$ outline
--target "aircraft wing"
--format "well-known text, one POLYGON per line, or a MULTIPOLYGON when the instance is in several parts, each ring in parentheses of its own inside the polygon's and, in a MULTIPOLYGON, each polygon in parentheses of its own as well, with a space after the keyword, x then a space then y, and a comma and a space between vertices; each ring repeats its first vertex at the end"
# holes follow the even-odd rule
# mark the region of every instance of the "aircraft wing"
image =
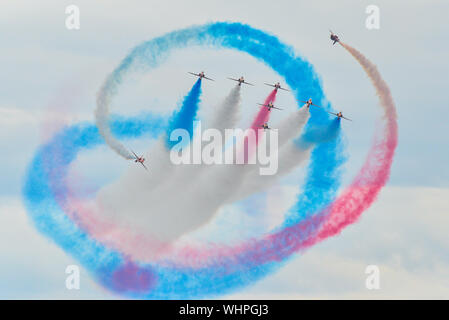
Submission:
POLYGON ((275 85, 269 84, 268 83, 264 83, 264 84, 272 87, 277 87, 275 85))
POLYGON ((286 91, 289 91, 290 93, 290 90, 280 87, 279 89, 286 91))
MULTIPOLYGON (((327 111, 328 113, 336 116, 340 118, 337 113, 335 113, 327 111)), ((346 120, 352 121, 354 121, 350 119, 343 116, 340 117, 346 120)))
POLYGON ((148 171, 148 169, 143 162, 140 162, 144 168, 148 171))
POLYGON ((216 81, 208 77, 204 76, 204 78, 208 80, 214 81, 216 81))
POLYGON ((237 79, 228 77, 228 79, 239 82, 241 80, 237 79))
MULTIPOLYGON (((308 101, 297 100, 300 102, 308 104, 308 101)), ((324 107, 322 107, 312 103, 311 105, 322 108, 324 107)))
POLYGON ((257 105, 268 107, 266 104, 257 103, 259 104, 257 105))
POLYGON ((190 74, 197 76, 198 76, 200 75, 192 72, 187 72, 190 74))
POLYGON ((244 81, 243 83, 249 85, 254 86, 254 84, 244 81))
POLYGON ((339 117, 337 113, 332 112, 328 111, 325 111, 328 113, 334 115, 334 116, 339 117))
POLYGON ((282 110, 284 109, 280 108, 274 106, 271 108, 279 109, 277 110, 282 110))
POLYGON ((134 155, 137 160, 138 158, 138 157, 134 151, 132 149, 131 151, 134 155))

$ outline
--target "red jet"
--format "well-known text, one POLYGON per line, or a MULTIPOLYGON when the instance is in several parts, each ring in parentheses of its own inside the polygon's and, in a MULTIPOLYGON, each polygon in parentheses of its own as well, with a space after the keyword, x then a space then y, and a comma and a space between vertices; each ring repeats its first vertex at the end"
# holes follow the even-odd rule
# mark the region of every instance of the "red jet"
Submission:
POLYGON ((322 108, 323 107, 313 104, 311 97, 309 100, 305 101, 303 101, 299 100, 299 101, 307 104, 307 108, 309 108, 311 105, 322 108))
POLYGON ((352 121, 352 120, 343 116, 342 112, 335 113, 329 112, 329 113, 334 115, 338 117, 340 119, 342 118, 347 120, 352 121))
POLYGON ((291 91, 287 89, 281 87, 280 82, 278 82, 274 84, 264 83, 267 85, 275 88, 276 92, 279 89, 287 91, 291 91))
POLYGON ((140 163, 148 172, 148 168, 144 165, 146 164, 144 164, 145 158, 143 158, 143 156, 140 157, 136 155, 136 154, 133 150, 132 153, 133 153, 135 157, 134 161, 136 162, 134 163, 140 163))
POLYGON ((241 77, 237 79, 235 78, 228 78, 228 79, 238 82, 238 84, 240 87, 242 83, 245 84, 249 85, 254 86, 253 84, 246 82, 243 76, 241 76, 241 77))
POLYGON ((272 108, 280 110, 284 110, 280 108, 274 106, 272 102, 269 102, 269 104, 259 104, 261 103, 257 104, 268 108, 268 109, 270 112, 272 108))
POLYGON ((330 37, 330 39, 333 41, 333 45, 335 45, 335 43, 340 41, 338 36, 335 34, 330 30, 329 30, 331 34, 330 37))
POLYGON ((209 78, 206 76, 205 75, 204 71, 201 72, 197 74, 198 73, 188 72, 191 74, 200 78, 200 79, 204 79, 202 78, 209 80, 214 81, 213 79, 209 78))
POLYGON ((265 130, 266 130, 269 129, 267 130, 271 129, 268 125, 268 123, 264 123, 264 124, 259 127, 261 127, 265 130))

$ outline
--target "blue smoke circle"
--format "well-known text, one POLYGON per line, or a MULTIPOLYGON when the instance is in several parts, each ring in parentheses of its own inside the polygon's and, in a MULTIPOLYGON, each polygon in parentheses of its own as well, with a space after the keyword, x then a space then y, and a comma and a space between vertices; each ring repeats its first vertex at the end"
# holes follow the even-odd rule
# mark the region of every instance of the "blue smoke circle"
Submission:
MULTIPOLYGON (((217 271, 220 267, 216 265, 197 269, 180 268, 130 262, 122 253, 114 251, 95 240, 79 227, 65 214, 56 198, 63 198, 66 191, 63 179, 69 166, 80 150, 92 148, 104 143, 96 127, 88 123, 82 123, 63 129, 49 142, 39 148, 29 166, 23 191, 24 199, 29 213, 38 230, 49 237, 81 263, 105 287, 130 297, 160 299, 183 299, 209 297, 230 292, 261 278, 279 267, 283 262, 269 262, 256 265, 238 261, 240 265, 225 273, 217 271), (49 185, 49 178, 56 176, 62 179, 53 179, 53 185, 49 185), (149 286, 136 287, 136 283, 145 282, 149 286)), ((160 65, 172 51, 191 46, 209 46, 232 49, 248 53, 278 73, 293 90, 296 98, 313 97, 315 101, 325 100, 320 81, 311 64, 296 54, 293 49, 274 36, 244 24, 220 22, 197 26, 175 31, 143 43, 135 48, 107 78, 105 89, 113 97, 128 74, 138 71, 148 71, 160 65)), ((302 194, 289 213, 283 227, 291 225, 309 217, 332 201, 339 187, 340 167, 343 162, 341 139, 318 144, 313 150, 302 194)), ((157 115, 149 114, 143 117, 122 119, 117 118, 111 122, 112 130, 118 138, 137 137, 147 134, 155 137, 165 129, 168 120, 157 115)), ((313 132, 319 127, 328 126, 331 122, 325 113, 311 110, 311 117, 306 127, 305 139, 313 140, 313 132)))

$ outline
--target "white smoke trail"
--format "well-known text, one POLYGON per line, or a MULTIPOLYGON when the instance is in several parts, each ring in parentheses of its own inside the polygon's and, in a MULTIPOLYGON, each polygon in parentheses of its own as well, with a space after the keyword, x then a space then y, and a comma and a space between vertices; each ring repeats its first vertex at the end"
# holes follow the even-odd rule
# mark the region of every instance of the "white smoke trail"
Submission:
MULTIPOLYGON (((310 116, 309 110, 307 107, 307 103, 303 107, 290 114, 281 121, 274 126, 278 132, 278 150, 273 150, 273 152, 278 152, 278 159, 284 159, 281 156, 282 149, 286 143, 299 136, 308 120, 310 116)), ((258 167, 253 167, 253 168, 249 173, 253 176, 258 175, 258 167)), ((271 152, 271 147, 268 143, 267 148, 267 155, 271 152)), ((290 147, 292 153, 295 154, 296 152, 295 148, 290 147)), ((288 157, 289 153, 284 151, 286 157, 288 157)), ((301 149, 299 152, 305 151, 301 149)))
POLYGON ((120 141, 114 137, 109 126, 109 114, 110 96, 105 93, 109 91, 106 90, 108 82, 105 82, 97 95, 97 105, 95 111, 95 118, 97 127, 101 135, 109 146, 121 156, 128 160, 129 159, 134 159, 134 157, 120 141))
POLYGON ((306 104, 298 110, 289 115, 283 120, 279 123, 275 125, 275 128, 278 128, 279 139, 278 146, 280 148, 291 139, 298 136, 307 122, 310 116, 309 111, 306 104))
POLYGON ((293 113, 276 125, 279 135, 278 150, 274 151, 278 153, 278 169, 275 175, 261 175, 259 171, 259 166, 250 166, 245 173, 245 178, 242 184, 236 189, 228 200, 231 203, 235 201, 241 200, 251 195, 268 188, 274 184, 282 177, 291 172, 300 165, 304 164, 305 160, 309 158, 310 152, 312 145, 308 145, 306 148, 302 148, 295 144, 294 139, 299 136, 308 120, 310 116, 308 108, 304 106, 293 113))
MULTIPOLYGON (((300 135, 310 116, 308 108, 304 107, 287 116, 277 125, 279 134, 279 164, 278 173, 273 176, 260 176, 258 165, 173 165, 169 158, 169 152, 164 143, 164 139, 159 140, 152 149, 152 156, 149 160, 151 175, 145 175, 140 167, 134 166, 115 183, 104 188, 98 193, 97 202, 105 219, 119 226, 128 228, 135 234, 141 234, 155 239, 158 246, 144 245, 140 246, 135 243, 114 244, 119 247, 134 246, 133 254, 141 260, 152 259, 161 247, 168 246, 180 237, 201 227, 214 217, 223 206, 264 190, 277 182, 279 178, 287 174, 300 165, 310 156, 310 149, 300 149, 292 140, 300 135)), ((238 123, 240 112, 240 87, 236 86, 219 106, 210 122, 205 122, 205 129, 213 126, 223 132, 225 129, 232 128, 238 123)))
MULTIPOLYGON (((170 162, 170 165, 165 165, 165 167, 170 166, 171 170, 171 176, 166 176, 164 181, 158 181, 158 188, 163 190, 166 192, 174 192, 185 193, 185 185, 181 182, 185 182, 192 185, 198 181, 199 176, 210 170, 210 166, 202 164, 194 165, 191 164, 187 165, 182 164, 178 165, 171 164, 171 160, 169 158, 170 151, 166 151, 165 161, 170 162), (167 186, 170 186, 168 191, 167 186)), ((224 137, 224 129, 232 128, 237 124, 240 119, 240 112, 241 90, 241 86, 236 86, 230 91, 228 95, 217 108, 217 110, 210 122, 210 126, 206 121, 206 125, 200 131, 196 130, 199 134, 203 133, 201 131, 208 128, 212 128, 220 131, 224 137)), ((192 152, 194 152, 193 144, 199 145, 198 144, 204 145, 200 136, 196 135, 187 148, 192 152)))
POLYGON ((209 126, 206 122, 206 128, 214 128, 218 130, 223 134, 225 129, 234 128, 238 122, 240 118, 240 110, 241 90, 241 86, 236 85, 225 99, 217 109, 214 113, 214 117, 209 126))
MULTIPOLYGON (((188 189, 189 197, 197 199, 199 203, 203 203, 203 209, 207 204, 208 214, 211 217, 239 186, 245 178, 246 174, 252 168, 246 165, 219 165, 217 166, 209 166, 202 168, 200 173, 194 174, 199 170, 192 169, 188 170, 192 183, 188 189)), ((240 113, 239 108, 241 96, 240 95, 241 86, 235 86, 231 92, 221 105, 212 123, 214 129, 218 129, 224 135, 225 129, 234 128, 238 121, 240 113)), ((224 150, 224 153, 232 152, 235 163, 237 153, 242 150, 236 150, 231 143, 231 147, 224 150)))
POLYGON ((249 173, 246 174, 246 178, 240 186, 240 187, 233 192, 232 197, 228 198, 228 202, 230 203, 244 199, 252 195, 267 189, 277 183, 280 179, 300 166, 304 165, 306 160, 310 157, 311 145, 307 146, 307 149, 302 149, 296 145, 291 141, 282 148, 279 153, 279 165, 277 173, 273 175, 260 175, 257 170, 253 170, 249 173))
POLYGON ((385 117, 390 116, 392 120, 396 120, 396 111, 393 98, 390 90, 388 86, 381 76, 376 66, 370 61, 361 53, 355 49, 348 45, 340 41, 339 44, 349 52, 359 63, 367 74, 373 85, 376 89, 376 93, 380 100, 380 106, 384 109, 385 113, 385 117))
MULTIPOLYGON (((308 120, 310 115, 307 108, 303 107, 288 116, 284 119, 276 126, 279 135, 278 146, 280 149, 273 151, 278 153, 279 165, 278 172, 274 175, 262 176, 259 171, 259 165, 235 165, 214 167, 208 174, 199 181, 198 188, 195 192, 204 196, 210 204, 211 199, 216 199, 215 208, 218 209, 221 205, 243 199, 262 190, 267 188, 277 182, 280 177, 290 172, 296 167, 302 164, 309 154, 310 148, 302 149, 295 145, 292 139, 296 138, 301 132, 308 120)), ((271 151, 269 146, 267 146, 267 155, 271 151)), ((264 134, 261 139, 266 139, 264 134)), ((261 144, 265 141, 261 140, 261 144)))
MULTIPOLYGON (((149 160, 151 175, 142 174, 142 168, 136 166, 127 171, 118 181, 104 188, 98 193, 97 201, 105 214, 117 224, 126 226, 133 230, 140 230, 142 234, 150 234, 161 241, 171 242, 184 233, 194 230, 208 221, 215 213, 218 205, 222 202, 218 193, 212 198, 202 199, 199 185, 200 177, 205 175, 213 166, 201 165, 173 165, 170 159, 169 152, 165 146, 163 137, 156 144, 151 152, 152 156, 149 160), (126 194, 126 201, 121 197, 126 194), (124 211, 127 215, 121 215, 124 211)), ((210 123, 220 130, 234 127, 239 120, 241 93, 240 86, 235 87, 218 107, 216 113, 210 123)))

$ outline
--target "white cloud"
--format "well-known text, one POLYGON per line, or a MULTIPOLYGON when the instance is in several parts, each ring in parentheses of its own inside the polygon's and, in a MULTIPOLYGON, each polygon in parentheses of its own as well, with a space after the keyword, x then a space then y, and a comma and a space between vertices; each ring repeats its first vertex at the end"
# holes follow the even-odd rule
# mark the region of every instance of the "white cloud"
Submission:
POLYGON ((65 268, 70 264, 80 265, 50 240, 38 233, 32 224, 19 199, 2 197, 0 203, 0 299, 89 299, 114 297, 107 292, 92 280, 88 272, 81 267, 80 290, 66 290, 65 285, 65 268))
POLYGON ((288 264, 275 274, 234 295, 227 296, 227 298, 276 299, 313 299, 318 298, 341 299, 353 298, 370 299, 419 299, 449 299, 449 259, 447 255, 449 248, 449 238, 447 231, 449 206, 446 200, 449 196, 449 189, 386 187, 373 207, 363 214, 359 222, 347 228, 339 235, 315 246, 304 253, 293 258, 288 264), (365 285, 365 267, 372 264, 380 266, 380 290, 366 290, 365 285))
POLYGON ((35 112, 28 112, 22 109, 14 107, 0 107, 0 126, 2 127, 7 126, 11 127, 18 126, 35 125, 38 121, 35 112))

